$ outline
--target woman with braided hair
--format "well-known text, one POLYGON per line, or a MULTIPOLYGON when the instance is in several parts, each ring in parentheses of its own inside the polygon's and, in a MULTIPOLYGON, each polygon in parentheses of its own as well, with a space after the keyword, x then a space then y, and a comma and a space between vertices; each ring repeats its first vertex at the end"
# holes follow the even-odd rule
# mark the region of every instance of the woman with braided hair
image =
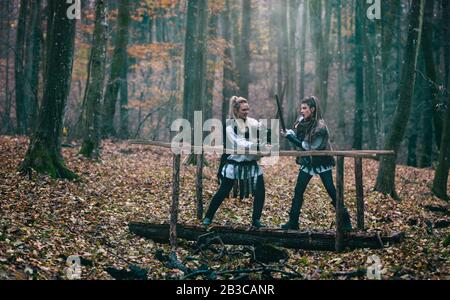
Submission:
MULTIPOLYGON (((203 225, 210 225, 216 212, 224 200, 229 194, 234 185, 235 180, 242 181, 248 183, 249 188, 253 191, 254 197, 252 221, 252 226, 257 228, 266 227, 260 221, 265 200, 265 188, 263 174, 262 170, 258 164, 261 156, 252 154, 235 154, 225 155, 219 171, 220 187, 212 199, 203 221, 203 225)), ((267 146, 258 144, 257 135, 251 136, 251 132, 257 131, 262 125, 256 120, 248 117, 249 111, 249 105, 247 99, 235 96, 230 99, 230 118, 227 122, 226 131, 226 141, 227 149, 254 150, 267 146)))
MULTIPOLYGON (((329 134, 328 129, 322 117, 318 99, 314 95, 301 101, 299 109, 300 115, 299 119, 294 125, 295 132, 291 129, 280 133, 285 137, 293 144, 298 147, 303 151, 312 151, 331 150, 331 146, 329 142, 329 134)), ((313 176, 319 175, 332 201, 333 207, 336 207, 336 189, 333 182, 332 171, 335 164, 334 158, 330 156, 313 156, 307 157, 297 158, 297 163, 301 165, 298 176, 288 222, 282 226, 282 229, 289 230, 299 230, 299 218, 304 198, 303 197, 307 186, 313 176)), ((348 231, 352 229, 350 218, 347 208, 344 206, 343 220, 344 218, 344 230, 348 231)))

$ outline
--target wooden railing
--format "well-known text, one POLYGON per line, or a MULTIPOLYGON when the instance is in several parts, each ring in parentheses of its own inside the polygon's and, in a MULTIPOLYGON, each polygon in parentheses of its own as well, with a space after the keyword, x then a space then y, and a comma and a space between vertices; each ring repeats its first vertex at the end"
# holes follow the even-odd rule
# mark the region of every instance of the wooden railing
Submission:
MULTIPOLYGON (((362 158, 376 158, 382 156, 395 155, 394 151, 382 150, 362 150, 360 151, 280 151, 275 154, 281 157, 294 157, 317 156, 334 156, 337 158, 336 171, 336 184, 337 198, 335 211, 336 213, 336 230, 335 249, 339 252, 343 250, 345 233, 343 229, 344 188, 344 160, 346 157, 354 159, 355 180, 357 209, 357 229, 363 231, 365 228, 364 213, 365 209, 364 200, 362 158)), ((176 226, 178 218, 178 213, 180 170, 181 159, 181 154, 173 154, 173 170, 172 203, 170 213, 170 225, 170 239, 172 246, 176 245, 176 226)), ((197 199, 198 203, 202 203, 202 168, 203 162, 201 154, 197 154, 197 179, 196 183, 197 199)), ((129 141, 129 144, 154 146, 170 149, 172 144, 153 141, 129 141)), ((219 147, 191 147, 191 150, 206 153, 223 153, 223 148, 219 147)), ((273 155, 265 153, 255 153, 265 157, 273 155)))

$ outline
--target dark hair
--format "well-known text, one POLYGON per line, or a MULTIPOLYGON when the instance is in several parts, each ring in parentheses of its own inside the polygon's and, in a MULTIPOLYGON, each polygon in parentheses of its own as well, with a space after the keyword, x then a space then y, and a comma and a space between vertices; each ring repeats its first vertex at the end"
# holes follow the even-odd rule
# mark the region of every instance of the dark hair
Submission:
POLYGON ((317 98, 315 96, 312 96, 305 98, 299 102, 301 103, 299 104, 305 104, 309 106, 307 107, 313 108, 313 106, 316 110, 317 106, 316 104, 317 102, 317 98))
POLYGON ((314 112, 313 115, 314 119, 322 119, 322 115, 321 114, 319 101, 317 97, 313 96, 310 96, 305 98, 300 101, 300 105, 305 104, 310 108, 314 108, 314 112))

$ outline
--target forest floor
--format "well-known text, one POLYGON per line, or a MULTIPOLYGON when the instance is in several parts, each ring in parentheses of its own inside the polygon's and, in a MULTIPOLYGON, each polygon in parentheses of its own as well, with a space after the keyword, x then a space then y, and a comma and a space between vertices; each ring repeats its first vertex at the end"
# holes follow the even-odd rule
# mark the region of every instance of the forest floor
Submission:
MULTIPOLYGON (((102 161, 91 162, 78 155, 79 148, 64 148, 63 153, 67 166, 81 176, 81 181, 53 180, 46 176, 34 174, 31 180, 17 173, 16 168, 24 157, 28 144, 27 138, 2 136, 0 140, 0 279, 66 279, 66 258, 75 254, 82 257, 81 279, 113 279, 106 270, 110 267, 121 269, 134 265, 147 270, 149 279, 181 278, 184 272, 164 265, 154 257, 159 249, 168 254, 171 247, 138 237, 130 233, 127 226, 130 221, 142 221, 160 223, 168 221, 171 196, 172 157, 168 150, 124 143, 103 142, 102 161)), ((366 264, 369 256, 378 255, 383 269, 382 279, 450 279, 449 248, 443 245, 449 228, 432 228, 441 221, 449 220, 448 203, 433 197, 429 190, 434 174, 432 169, 420 169, 398 166, 396 186, 402 202, 372 191, 379 163, 372 160, 364 160, 364 189, 366 208, 366 224, 368 231, 379 231, 385 233, 404 231, 407 237, 403 243, 378 250, 363 249, 341 253, 295 250, 287 250, 290 259, 275 266, 284 270, 292 270, 307 279, 347 279, 347 274, 371 266, 366 264), (446 207, 448 212, 431 212, 423 207, 430 204, 446 207)), ((262 220, 271 227, 277 228, 287 220, 298 168, 292 158, 281 158, 277 165, 264 167, 266 182, 266 203, 262 220)), ((212 270, 232 270, 257 268, 257 264, 243 246, 226 246, 226 254, 218 257, 212 252, 193 255, 191 242, 180 242, 181 247, 176 251, 178 259, 194 270, 206 261, 212 270)), ((327 195, 319 179, 314 178, 307 189, 301 219, 302 228, 330 230, 334 213, 327 195)), ((195 167, 183 166, 181 172, 180 219, 182 223, 199 224, 195 216, 195 167)), ((219 210, 214 221, 218 224, 250 225, 252 200, 227 199, 219 210)), ((356 209, 353 161, 345 160, 345 199, 352 215, 352 223, 356 224, 355 215, 356 209)), ((217 187, 216 178, 217 158, 209 157, 210 167, 205 168, 204 195, 207 206, 217 187)), ((259 279, 261 274, 255 273, 246 278, 259 279)), ((363 274, 359 274, 360 280, 367 277, 363 274)))

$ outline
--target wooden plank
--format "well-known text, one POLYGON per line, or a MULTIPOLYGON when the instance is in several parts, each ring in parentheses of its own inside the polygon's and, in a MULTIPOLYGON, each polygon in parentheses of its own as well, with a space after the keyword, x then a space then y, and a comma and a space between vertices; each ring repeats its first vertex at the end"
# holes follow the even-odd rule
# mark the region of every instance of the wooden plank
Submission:
MULTIPOLYGON (((336 156, 370 158, 375 158, 379 156, 394 155, 395 153, 394 151, 384 150, 363 150, 361 151, 281 151, 277 154, 281 157, 294 157, 317 156, 322 156, 327 155, 332 156, 336 156)), ((191 150, 193 152, 196 150, 202 151, 203 150, 205 154, 221 154, 227 152, 234 153, 234 150, 224 150, 223 147, 212 147, 206 146, 204 147, 192 147, 191 150)), ((152 141, 129 141, 128 144, 143 145, 160 147, 168 149, 171 149, 171 144, 167 143, 152 141)), ((260 152, 255 151, 253 154, 259 155, 263 157, 271 156, 274 154, 268 153, 264 154, 260 152)))
MULTIPOLYGON (((374 150, 370 152, 362 151, 280 151, 279 154, 280 157, 293 157, 316 156, 325 156, 323 155, 332 156, 352 157, 371 158, 376 158, 377 156, 394 155, 394 151, 374 150)), ((269 154, 264 156, 270 156, 269 154)))
POLYGON ((337 194, 335 211, 336 209, 336 230, 335 251, 339 252, 343 251, 344 247, 344 242, 343 219, 344 195, 344 157, 337 157, 336 176, 336 186, 337 194))
POLYGON ((169 238, 171 246, 174 248, 177 246, 177 228, 178 218, 179 198, 180 186, 179 188, 180 180, 180 167, 181 155, 173 155, 173 168, 172 191, 172 202, 170 210, 170 230, 169 238))
MULTIPOLYGON (((220 240, 216 238, 215 242, 221 241, 225 244, 234 245, 248 245, 269 244, 292 249, 335 251, 335 233, 332 231, 286 231, 278 229, 256 229, 248 227, 213 226, 208 228, 201 226, 178 224, 177 232, 180 239, 204 242, 204 239, 211 238, 218 236, 220 240)), ((344 246, 350 249, 358 249, 363 248, 378 249, 388 244, 391 245, 401 242, 405 236, 403 232, 395 233, 388 235, 378 235, 374 233, 348 232, 343 239, 344 246)), ((156 224, 133 222, 129 224, 129 230, 133 233, 139 236, 150 239, 158 243, 168 243, 169 237, 169 224, 156 224)))
POLYGON ((364 230, 364 196, 363 181, 363 177, 362 158, 355 158, 355 186, 356 190, 357 208, 357 228, 360 230, 364 230))
POLYGON ((196 172, 197 170, 196 179, 196 190, 197 210, 197 218, 200 220, 204 219, 203 218, 203 173, 204 155, 202 154, 197 154, 196 163, 197 161, 196 172))

